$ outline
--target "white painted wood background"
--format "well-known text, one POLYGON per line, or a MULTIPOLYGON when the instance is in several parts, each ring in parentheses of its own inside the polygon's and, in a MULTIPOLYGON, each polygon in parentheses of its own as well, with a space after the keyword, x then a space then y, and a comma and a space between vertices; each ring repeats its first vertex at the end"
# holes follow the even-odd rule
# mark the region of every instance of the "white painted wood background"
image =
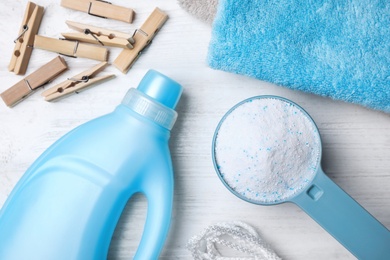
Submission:
MULTIPOLYGON (((123 31, 132 32, 141 25, 156 5, 165 11, 171 16, 149 48, 142 55, 126 76, 111 66, 102 73, 117 73, 116 79, 55 103, 46 103, 40 95, 41 89, 11 110, 0 101, 0 206, 4 203, 9 193, 29 165, 52 143, 71 129, 89 120, 113 110, 130 87, 135 87, 148 69, 152 68, 160 71, 181 83, 185 90, 178 107, 179 117, 171 136, 171 149, 175 171, 175 188, 174 209, 171 228, 161 259, 192 259, 185 246, 190 237, 202 231, 207 226, 219 221, 241 220, 253 225, 283 259, 355 259, 348 251, 296 206, 292 204, 265 207, 246 203, 233 196, 222 184, 215 173, 211 159, 211 143, 214 130, 219 120, 230 107, 248 97, 266 94, 279 95, 297 102, 311 114, 319 127, 323 141, 323 155, 322 166, 328 175, 388 228, 390 227, 390 115, 353 105, 291 90, 253 79, 210 69, 205 63, 211 27, 193 18, 180 8, 176 1, 160 1, 154 0, 136 1, 114 0, 115 4, 134 8, 137 14, 133 24, 101 19, 60 7, 59 0, 35 0, 46 9, 39 34, 58 38, 61 32, 72 31, 65 25, 65 20, 74 20, 123 31)), ((23 78, 8 72, 7 68, 26 4, 26 0, 0 1, 0 26, 2 35, 0 39, 0 93, 23 78)), ((146 199, 137 195, 127 206, 114 235, 108 258, 113 259, 131 259, 141 235, 146 211, 146 199)), ((65 58, 71 69, 53 82, 57 83, 90 67, 98 62, 84 59, 65 58)), ((56 54, 34 49, 27 74, 32 72, 56 56, 56 54)), ((119 50, 111 48, 110 62, 118 55, 119 50)))

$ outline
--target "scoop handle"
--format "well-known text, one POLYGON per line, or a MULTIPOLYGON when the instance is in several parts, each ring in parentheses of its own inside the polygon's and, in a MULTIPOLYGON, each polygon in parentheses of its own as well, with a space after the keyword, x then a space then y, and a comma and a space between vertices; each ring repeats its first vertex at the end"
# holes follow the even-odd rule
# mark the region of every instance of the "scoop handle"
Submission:
POLYGON ((359 259, 373 259, 377 260, 382 259, 389 259, 390 255, 390 231, 338 186, 320 169, 316 175, 312 183, 307 189, 291 200, 300 207, 335 238, 354 255, 359 259))

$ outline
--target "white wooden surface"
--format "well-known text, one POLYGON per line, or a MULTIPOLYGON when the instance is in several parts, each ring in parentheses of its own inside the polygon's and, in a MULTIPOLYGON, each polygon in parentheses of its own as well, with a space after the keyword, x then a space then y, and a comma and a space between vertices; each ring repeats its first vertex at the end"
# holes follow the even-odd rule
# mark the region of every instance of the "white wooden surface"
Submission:
MULTIPOLYGON (((111 66, 103 72, 118 74, 115 79, 81 93, 53 103, 44 102, 39 91, 12 109, 0 102, 0 206, 29 165, 53 142, 74 127, 103 114, 110 112, 118 104, 128 88, 135 87, 149 68, 158 70, 178 81, 184 86, 184 94, 178 107, 179 117, 172 134, 171 149, 175 171, 175 187, 174 210, 170 232, 161 259, 192 259, 185 247, 188 239, 212 223, 233 220, 241 220, 253 225, 283 259, 355 259, 351 254, 296 206, 292 204, 265 207, 246 203, 233 196, 222 184, 215 173, 211 159, 211 143, 214 130, 219 120, 230 107, 248 97, 266 94, 278 95, 291 99, 305 108, 318 124, 323 141, 323 156, 322 165, 326 173, 388 228, 390 227, 390 115, 357 106, 287 89, 253 79, 210 69, 205 62, 211 30, 209 26, 195 19, 182 10, 175 1, 136 1, 114 0, 116 4, 134 8, 137 14, 133 24, 101 19, 60 7, 59 0, 37 0, 38 4, 45 6, 45 13, 39 34, 58 38, 61 32, 69 32, 64 20, 75 20, 113 29, 131 32, 142 24, 151 11, 157 6, 166 11, 170 17, 149 48, 142 55, 126 76, 111 66)), ((141 196, 136 196, 127 206, 114 235, 109 254, 109 259, 131 259, 142 231, 146 208, 146 200, 141 196)), ((13 40, 17 35, 26 4, 25 0, 0 1, 0 26, 2 34, 0 41, 1 58, 0 63, 0 93, 21 79, 6 69, 13 49, 13 40)), ((97 63, 91 60, 66 58, 70 70, 55 81, 57 83, 97 63)), ((53 58, 56 54, 34 49, 27 74, 53 58)), ((112 48, 110 59, 111 63, 120 51, 112 48)))

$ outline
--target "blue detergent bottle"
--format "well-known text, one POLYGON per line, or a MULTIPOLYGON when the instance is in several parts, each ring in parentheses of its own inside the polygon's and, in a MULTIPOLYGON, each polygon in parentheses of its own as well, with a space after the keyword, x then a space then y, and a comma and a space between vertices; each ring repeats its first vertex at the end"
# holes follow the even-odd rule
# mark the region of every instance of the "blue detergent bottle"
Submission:
POLYGON ((149 70, 136 89, 130 89, 119 106, 111 113, 88 122, 76 128, 57 141, 40 156, 26 172, 13 190, 0 212, 0 260, 15 260, 106 259, 111 239, 120 216, 127 202, 132 195, 138 192, 144 193, 148 201, 148 210, 143 234, 134 259, 150 260, 158 258, 169 230, 172 209, 173 189, 173 174, 168 142, 177 114, 174 109, 181 96, 182 88, 178 83, 155 71, 149 70))

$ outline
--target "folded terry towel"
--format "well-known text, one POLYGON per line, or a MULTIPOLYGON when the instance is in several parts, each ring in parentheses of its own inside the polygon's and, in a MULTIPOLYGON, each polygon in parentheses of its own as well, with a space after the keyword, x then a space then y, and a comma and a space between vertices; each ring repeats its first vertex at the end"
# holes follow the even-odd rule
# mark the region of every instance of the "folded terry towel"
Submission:
POLYGON ((300 90, 359 104, 390 113, 390 0, 324 0, 312 1, 290 0, 220 0, 216 17, 214 21, 208 57, 209 65, 213 68, 250 76, 294 89, 300 90))

